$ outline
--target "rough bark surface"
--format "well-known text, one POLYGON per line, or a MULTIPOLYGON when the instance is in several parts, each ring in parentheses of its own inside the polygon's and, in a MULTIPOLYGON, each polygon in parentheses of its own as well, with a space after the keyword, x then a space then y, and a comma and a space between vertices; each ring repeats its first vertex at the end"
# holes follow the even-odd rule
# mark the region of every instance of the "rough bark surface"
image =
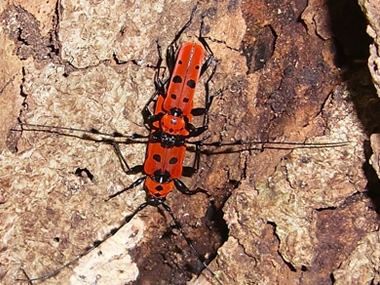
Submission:
MULTIPOLYGON (((355 1, 302 0, 292 1, 232 1, 201 1, 193 22, 180 41, 197 40, 202 15, 205 23, 203 32, 219 64, 211 86, 212 92, 222 89, 224 94, 216 97, 210 111, 210 126, 205 136, 210 141, 286 141, 311 143, 349 141, 347 145, 340 147, 250 150, 202 156, 201 169, 191 178, 182 179, 192 189, 198 186, 208 190, 209 197, 202 193, 187 197, 177 191, 170 194, 167 202, 197 249, 223 284, 375 284, 380 282, 379 224, 379 182, 369 167, 368 135, 376 131, 379 106, 367 69, 360 61, 366 58, 365 24, 355 1), (355 39, 364 39, 358 48, 355 39)), ((17 278, 42 276, 71 260, 93 242, 103 237, 144 201, 145 194, 140 186, 105 203, 107 197, 129 185, 140 176, 125 174, 111 145, 58 134, 19 130, 18 120, 29 123, 86 129, 94 128, 106 133, 146 133, 140 111, 154 91, 153 79, 157 57, 156 40, 165 49, 188 18, 197 1, 80 1, 66 0, 26 2, 10 0, 0 2, 0 102, 2 123, 0 127, 0 284, 28 284, 17 278)), ((203 267, 165 212, 149 206, 101 246, 42 284, 219 284, 203 267)), ((145 144, 121 144, 122 152, 130 166, 142 164, 145 156, 145 144)), ((198 87, 195 105, 202 106, 205 91, 198 87)), ((189 152, 187 163, 191 164, 193 153, 189 152)))
POLYGON ((373 43, 369 46, 370 54, 368 61, 368 67, 371 74, 374 85, 376 87, 378 96, 380 97, 380 4, 378 1, 370 0, 359 0, 358 2, 360 6, 368 21, 367 32, 370 37, 373 38, 373 43))

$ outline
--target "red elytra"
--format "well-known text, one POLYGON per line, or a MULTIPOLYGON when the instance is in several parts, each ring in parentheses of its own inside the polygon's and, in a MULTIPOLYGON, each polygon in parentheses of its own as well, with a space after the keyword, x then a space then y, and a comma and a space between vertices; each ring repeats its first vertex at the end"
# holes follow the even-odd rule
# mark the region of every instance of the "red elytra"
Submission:
POLYGON ((177 60, 170 79, 170 82, 165 94, 160 94, 157 99, 155 111, 155 115, 160 114, 164 114, 159 122, 155 122, 154 127, 159 128, 164 132, 173 135, 181 135, 186 136, 190 134, 186 128, 186 123, 190 123, 192 118, 193 100, 197 83, 200 75, 205 55, 204 48, 200 45, 193 42, 187 42, 182 45, 177 56, 177 60))
POLYGON ((173 179, 179 178, 182 176, 183 164, 186 150, 186 146, 176 146, 169 148, 162 147, 160 142, 148 142, 146 157, 144 164, 144 172, 147 176, 144 184, 144 188, 151 196, 162 199, 166 197, 175 187, 173 179))
POLYGON ((180 178, 182 175, 182 167, 185 155, 186 149, 185 145, 181 146, 177 146, 169 148, 162 147, 160 142, 150 142, 147 149, 146 158, 144 165, 144 172, 149 176, 153 175, 158 169, 163 173, 165 172, 169 173, 171 178, 180 178))
POLYGON ((192 42, 188 42, 183 44, 179 52, 175 66, 169 86, 167 90, 163 106, 163 109, 168 111, 174 108, 180 109, 184 115, 191 121, 191 111, 193 107, 193 99, 197 82, 199 78, 204 57, 204 48, 200 45, 192 42))

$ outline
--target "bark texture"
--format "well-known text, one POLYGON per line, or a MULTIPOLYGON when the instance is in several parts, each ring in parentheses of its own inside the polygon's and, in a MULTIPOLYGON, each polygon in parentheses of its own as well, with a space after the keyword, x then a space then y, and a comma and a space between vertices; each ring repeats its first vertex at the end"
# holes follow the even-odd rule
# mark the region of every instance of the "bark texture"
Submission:
MULTIPOLYGON (((369 166, 368 136, 378 129, 378 98, 363 60, 368 57, 368 39, 365 34, 365 21, 356 2, 347 0, 247 1, 201 1, 193 22, 180 41, 197 40, 201 17, 205 17, 203 34, 219 62, 211 87, 211 94, 222 88, 223 93, 215 98, 210 111, 210 126, 204 137, 209 141, 285 141, 314 143, 348 141, 347 145, 339 147, 284 149, 272 148, 243 150, 244 146, 235 146, 235 152, 202 156, 201 169, 191 178, 182 178, 189 188, 203 187, 211 196, 200 193, 188 197, 176 191, 170 194, 167 202, 201 255, 206 257, 212 269, 223 284, 375 284, 380 282, 379 221, 379 182, 369 166)), ((154 91, 153 79, 157 58, 156 40, 164 50, 188 18, 197 1, 84 1, 62 0, 26 1, 9 0, 0 2, 0 103, 2 123, 0 127, 0 284, 27 284, 16 278, 25 278, 22 269, 31 277, 40 276, 71 260, 93 242, 103 237, 144 201, 146 193, 138 187, 107 202, 103 200, 135 181, 141 175, 126 175, 112 147, 108 144, 51 133, 19 131, 18 120, 29 123, 86 129, 94 128, 105 133, 146 134, 141 110, 154 91)), ((165 212, 149 206, 100 247, 42 284, 218 284, 202 266, 165 212)), ((121 150, 130 166, 142 164, 145 156, 145 144, 121 144, 121 150)), ((202 106, 205 92, 201 86, 197 90, 195 106, 202 106)), ((186 164, 191 164, 194 153, 190 152, 186 164)), ((224 150, 207 148, 215 152, 224 150)))
POLYGON ((373 43, 369 47, 370 55, 368 59, 368 67, 378 95, 380 96, 380 34, 380 4, 378 1, 368 0, 358 0, 359 4, 368 22, 367 31, 368 35, 373 39, 373 43))

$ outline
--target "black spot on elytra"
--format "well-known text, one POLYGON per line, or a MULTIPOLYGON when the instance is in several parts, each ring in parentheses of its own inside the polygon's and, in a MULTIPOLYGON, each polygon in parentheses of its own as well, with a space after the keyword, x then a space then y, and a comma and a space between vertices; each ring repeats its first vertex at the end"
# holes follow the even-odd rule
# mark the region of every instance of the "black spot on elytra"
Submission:
POLYGON ((160 185, 159 185, 154 188, 158 191, 162 191, 163 189, 164 188, 160 185))
POLYGON ((191 79, 187 81, 187 86, 193 89, 196 87, 196 82, 193 80, 191 79))
POLYGON ((179 160, 175 157, 173 157, 169 160, 169 164, 171 164, 172 165, 177 163, 178 161, 179 160))
POLYGON ((183 101, 184 102, 186 103, 189 102, 189 98, 184 98, 183 101))
POLYGON ((177 76, 174 76, 172 81, 174 82, 172 83, 182 83, 182 77, 178 76, 180 75, 175 75, 177 76))
POLYGON ((177 97, 175 94, 171 94, 171 98, 175 100, 177 97))
POLYGON ((162 161, 161 160, 161 156, 158 154, 154 154, 153 157, 154 160, 158 162, 162 161))

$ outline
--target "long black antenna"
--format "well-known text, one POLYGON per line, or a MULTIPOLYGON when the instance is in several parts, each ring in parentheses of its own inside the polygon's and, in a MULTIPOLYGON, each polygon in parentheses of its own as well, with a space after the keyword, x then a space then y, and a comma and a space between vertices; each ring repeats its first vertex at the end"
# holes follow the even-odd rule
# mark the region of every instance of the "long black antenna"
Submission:
POLYGON ((84 129, 64 127, 54 126, 50 125, 34 124, 22 122, 18 122, 21 127, 21 130, 14 129, 14 131, 33 131, 50 133, 80 138, 90 140, 97 142, 109 142, 109 139, 102 138, 98 139, 91 137, 91 135, 97 135, 107 137, 114 139, 121 138, 125 140, 121 143, 147 143, 147 140, 137 140, 140 139, 147 139, 150 135, 143 135, 135 133, 131 135, 125 135, 121 133, 117 132, 112 133, 112 134, 101 132, 98 130, 93 128, 89 129, 84 129), (83 133, 83 135, 74 135, 75 132, 83 133), (65 130, 67 132, 61 132, 65 130))
POLYGON ((195 248, 192 242, 191 241, 187 236, 178 220, 175 217, 171 209, 166 203, 162 202, 161 204, 165 210, 166 211, 168 212, 174 222, 176 227, 180 232, 183 237, 189 246, 195 254, 199 260, 205 268, 212 276, 218 283, 219 285, 223 285, 223 284, 219 279, 217 276, 209 267, 204 261, 204 259, 195 248))

